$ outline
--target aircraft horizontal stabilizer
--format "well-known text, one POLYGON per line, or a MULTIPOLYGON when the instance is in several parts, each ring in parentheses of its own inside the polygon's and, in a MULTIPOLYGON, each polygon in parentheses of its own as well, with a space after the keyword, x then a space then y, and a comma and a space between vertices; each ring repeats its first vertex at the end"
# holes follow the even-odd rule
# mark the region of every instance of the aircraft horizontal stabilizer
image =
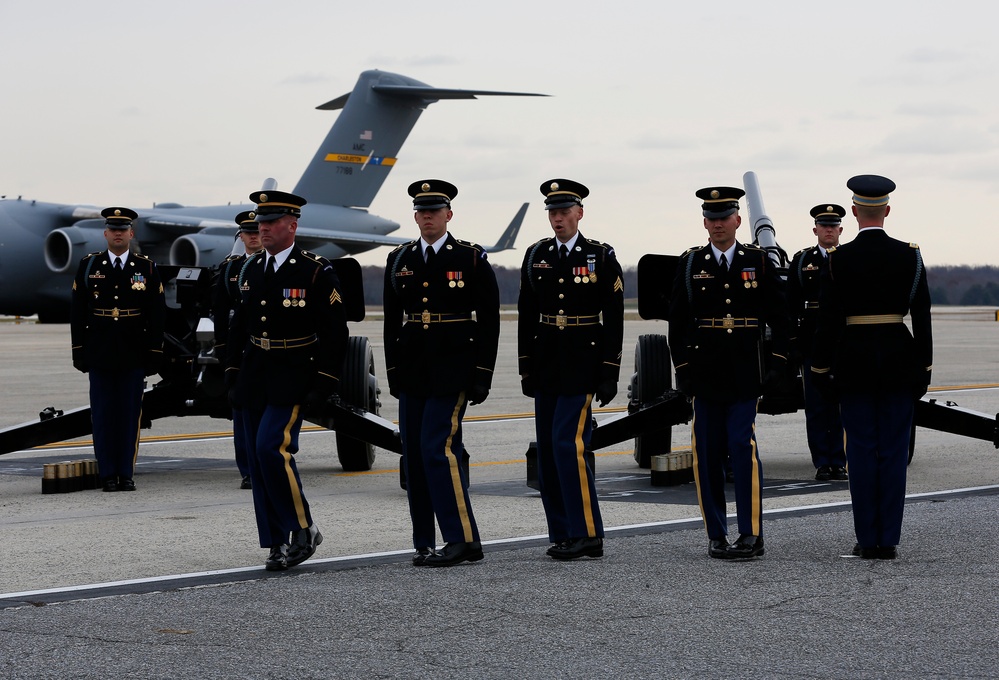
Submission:
MULTIPOLYGON (((408 85, 374 84, 370 89, 375 92, 387 96, 405 99, 421 99, 430 102, 455 99, 475 99, 479 96, 520 96, 543 97, 550 96, 545 94, 496 91, 438 88, 427 86, 408 85)), ((315 108, 319 110, 338 110, 343 108, 352 93, 348 93, 315 108)))

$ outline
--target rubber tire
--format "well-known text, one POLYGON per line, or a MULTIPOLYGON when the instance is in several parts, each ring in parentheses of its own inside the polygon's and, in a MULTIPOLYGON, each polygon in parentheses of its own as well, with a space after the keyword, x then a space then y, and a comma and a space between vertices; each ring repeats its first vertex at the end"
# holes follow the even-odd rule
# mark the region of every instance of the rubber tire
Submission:
MULTIPOLYGON (((631 398, 641 403, 649 402, 659 397, 672 388, 672 368, 667 336, 659 334, 640 335, 636 344, 634 383, 631 398)), ((634 457, 640 468, 650 469, 652 456, 671 452, 672 443, 671 428, 635 438, 634 457)))
MULTIPOLYGON (((345 402, 377 415, 379 404, 373 352, 368 338, 364 336, 350 336, 348 341, 341 381, 340 397, 345 402)), ((335 432, 338 459, 344 471, 352 472, 371 470, 375 459, 375 447, 369 443, 335 432)))

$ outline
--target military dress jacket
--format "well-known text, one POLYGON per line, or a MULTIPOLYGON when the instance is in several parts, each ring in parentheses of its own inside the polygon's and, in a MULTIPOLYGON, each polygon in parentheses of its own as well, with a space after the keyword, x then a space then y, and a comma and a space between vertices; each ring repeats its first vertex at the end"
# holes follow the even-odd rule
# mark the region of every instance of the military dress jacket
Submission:
POLYGON ((234 401, 237 407, 259 409, 269 406, 288 406, 304 403, 310 391, 315 388, 330 393, 337 391, 344 363, 348 336, 345 311, 334 266, 328 260, 294 246, 283 264, 267 279, 264 271, 266 251, 249 255, 240 271, 238 286, 240 297, 229 328, 227 360, 227 372, 236 371, 234 401))
POLYGON ((130 252, 121 272, 114 269, 112 255, 107 250, 89 254, 82 258, 73 283, 71 311, 71 338, 74 363, 82 363, 87 369, 112 370, 144 368, 148 375, 161 365, 163 358, 164 327, 166 310, 164 291, 156 264, 146 256, 130 252))
POLYGON ((783 282, 766 252, 758 247, 737 242, 728 273, 717 263, 710 244, 690 249, 681 256, 675 275, 670 302, 668 340, 676 373, 688 375, 693 396, 722 401, 741 401, 761 396, 763 375, 771 364, 782 368, 787 362, 790 327, 783 282), (761 342, 766 326, 771 328, 770 356, 764 356, 761 342))
POLYGON ((572 395, 595 393, 601 382, 619 380, 623 339, 624 293, 622 270, 610 245, 585 238, 580 232, 576 242, 563 263, 559 256, 559 241, 554 237, 536 242, 528 248, 522 265, 518 309, 518 335, 519 373, 528 376, 533 388, 545 394, 572 395))
POLYGON ((816 341, 812 372, 832 371, 837 389, 843 393, 875 393, 912 390, 930 384, 932 365, 932 335, 930 309, 931 304, 925 269, 918 246, 892 238, 881 228, 861 229, 854 241, 829 250, 829 272, 820 303, 820 326, 816 341), (910 315, 912 331, 901 321, 906 314, 910 315))
POLYGON ((787 276, 786 296, 791 320, 792 345, 796 346, 802 357, 811 358, 814 339, 818 324, 820 285, 827 269, 827 258, 816 244, 798 252, 792 257, 787 276))
POLYGON ((398 247, 387 256, 384 280, 384 341, 388 383, 393 393, 404 392, 418 396, 441 396, 466 391, 474 385, 489 389, 492 382, 498 348, 499 330, 499 295, 495 274, 482 246, 456 238, 448 232, 430 266, 425 262, 420 239, 398 247))
POLYGON ((212 314, 214 322, 215 347, 215 355, 219 362, 225 367, 229 330, 232 315, 241 298, 239 290, 239 276, 242 268, 248 256, 244 254, 235 254, 228 257, 220 263, 212 291, 212 314))

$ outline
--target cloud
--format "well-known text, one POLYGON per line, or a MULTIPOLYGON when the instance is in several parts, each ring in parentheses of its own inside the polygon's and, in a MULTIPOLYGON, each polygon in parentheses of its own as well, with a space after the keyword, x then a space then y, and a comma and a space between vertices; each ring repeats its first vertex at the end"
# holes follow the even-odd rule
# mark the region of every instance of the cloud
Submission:
POLYGON ((904 130, 900 130, 888 135, 874 148, 878 151, 889 153, 912 154, 951 155, 967 153, 985 153, 995 148, 995 143, 991 136, 971 127, 953 127, 945 124, 939 125, 927 124, 904 130))

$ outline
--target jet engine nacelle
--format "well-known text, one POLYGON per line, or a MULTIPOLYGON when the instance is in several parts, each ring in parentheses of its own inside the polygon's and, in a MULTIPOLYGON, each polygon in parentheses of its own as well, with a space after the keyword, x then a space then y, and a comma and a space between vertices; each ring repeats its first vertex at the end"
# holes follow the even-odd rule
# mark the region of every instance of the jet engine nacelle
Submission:
POLYGON ((89 253, 103 250, 107 248, 107 241, 103 233, 103 220, 100 229, 86 228, 75 226, 62 228, 53 230, 46 236, 44 244, 44 255, 45 261, 50 270, 56 273, 74 273, 81 259, 89 253))
POLYGON ((234 241, 231 232, 227 234, 191 234, 178 237, 171 246, 169 256, 171 265, 187 267, 213 267, 231 254, 234 241))

